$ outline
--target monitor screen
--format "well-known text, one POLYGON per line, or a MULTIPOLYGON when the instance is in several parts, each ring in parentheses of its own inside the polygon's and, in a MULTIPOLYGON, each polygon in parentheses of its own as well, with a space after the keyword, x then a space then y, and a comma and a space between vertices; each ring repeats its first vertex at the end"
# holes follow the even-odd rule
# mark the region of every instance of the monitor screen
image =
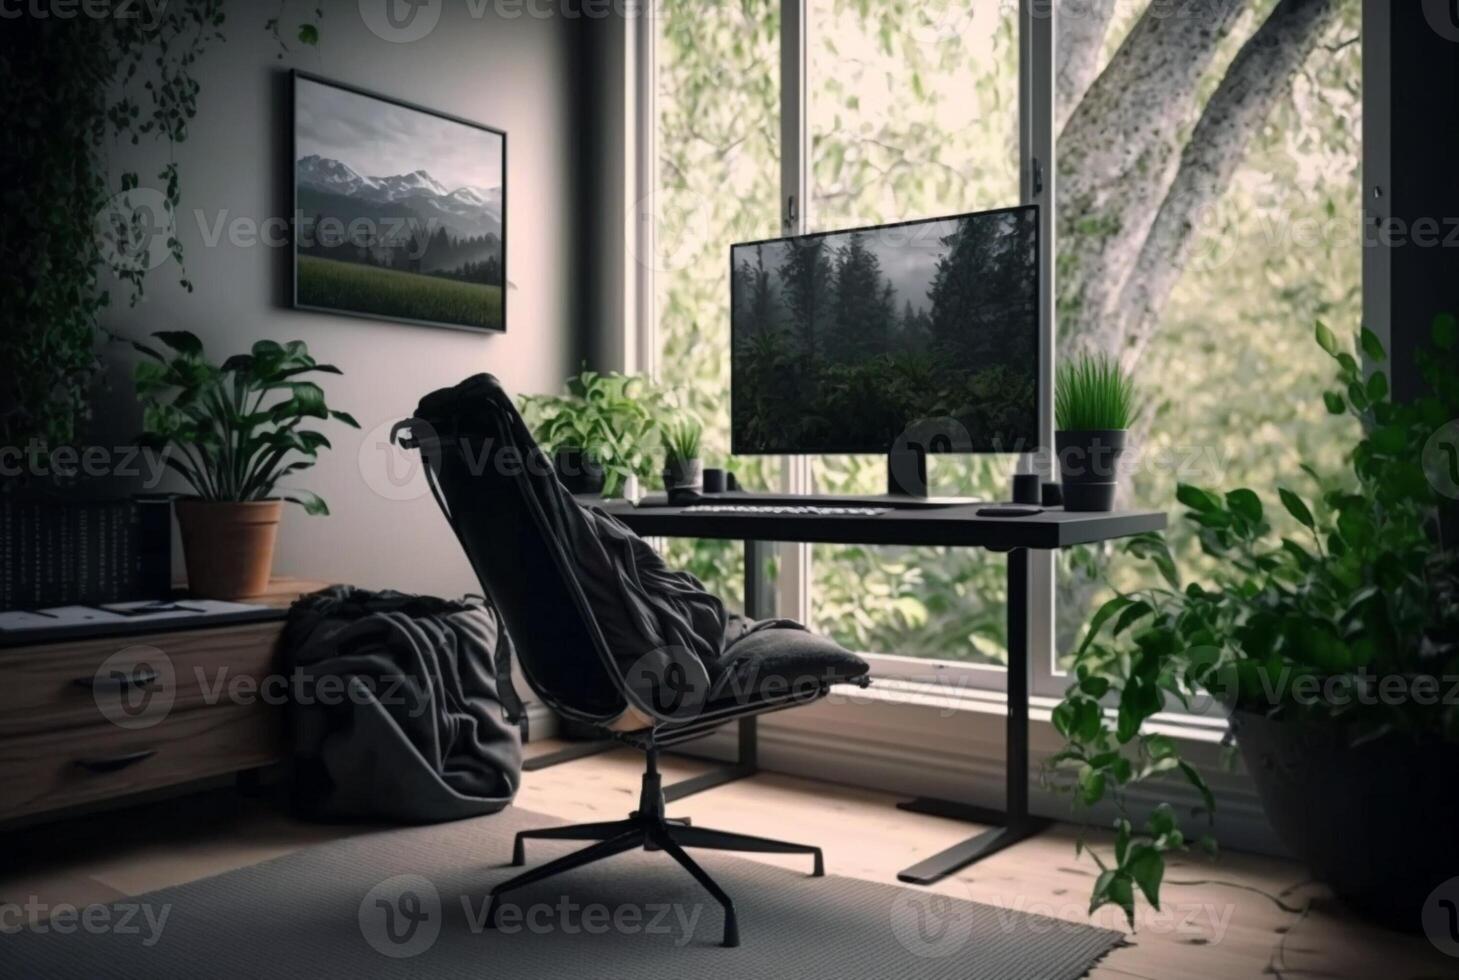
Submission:
POLYGON ((731 250, 732 450, 735 454, 887 453, 896 448, 921 448, 934 452, 1024 452, 1036 448, 1039 434, 1039 220, 1036 206, 1025 207, 733 245, 731 250))

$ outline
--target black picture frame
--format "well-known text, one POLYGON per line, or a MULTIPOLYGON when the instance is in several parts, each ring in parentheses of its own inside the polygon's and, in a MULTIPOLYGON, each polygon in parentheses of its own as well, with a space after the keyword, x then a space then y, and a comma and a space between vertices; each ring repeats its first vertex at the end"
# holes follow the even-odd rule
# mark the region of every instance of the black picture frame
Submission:
MULTIPOLYGON (((477 333, 506 333, 509 324, 508 311, 509 276, 508 271, 508 134, 504 130, 380 93, 299 70, 290 72, 290 156, 292 219, 292 307, 297 309, 394 323, 454 329, 477 333), (305 228, 306 217, 300 203, 300 128, 299 109, 302 83, 326 87, 490 135, 500 140, 500 259, 498 264, 500 281, 500 316, 496 324, 475 323, 312 301, 318 295, 309 295, 309 287, 301 288, 301 256, 301 241, 306 249, 310 240, 305 228)), ((388 275, 397 270, 383 269, 388 275)))

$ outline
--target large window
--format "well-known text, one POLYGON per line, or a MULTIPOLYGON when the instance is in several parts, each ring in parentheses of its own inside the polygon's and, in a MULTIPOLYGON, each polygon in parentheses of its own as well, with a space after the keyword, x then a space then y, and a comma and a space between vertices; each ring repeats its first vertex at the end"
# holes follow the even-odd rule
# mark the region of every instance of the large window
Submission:
MULTIPOLYGON (((1117 352, 1138 377, 1148 406, 1134 433, 1140 452, 1123 500, 1130 505, 1172 510, 1178 481, 1224 489, 1247 485, 1269 497, 1279 482, 1312 490, 1302 466, 1333 477, 1341 466, 1343 441, 1333 435, 1344 422, 1325 413, 1321 394, 1330 377, 1329 362, 1310 341, 1315 318, 1353 330, 1361 317, 1361 84, 1360 0, 1341 0, 1331 5, 1257 3, 1240 16, 1218 44, 1182 35, 1162 40, 1156 24, 1141 21, 1150 4, 1123 0, 1114 4, 1102 33, 1094 4, 1080 4, 1086 18, 1062 24, 1058 106, 1060 354, 1094 348, 1117 352), (1180 44, 1188 70, 1166 73, 1139 117, 1121 115, 1112 88, 1141 84, 1120 72, 1115 60, 1154 50, 1162 44, 1180 44), (1259 52, 1270 36, 1287 50, 1259 52), (1122 147, 1124 157, 1103 152, 1111 144, 1122 147)), ((1122 556, 1114 546, 1067 554, 1059 577, 1057 651, 1068 652, 1096 603, 1113 587, 1136 588, 1146 565, 1122 556)), ((1197 576, 1210 566, 1187 522, 1173 519, 1168 536, 1183 571, 1197 576)))
MULTIPOLYGON (((813 0, 808 10, 807 124, 812 134, 808 217, 813 230, 832 230, 1021 204, 1019 170, 1019 40, 1017 7, 998 0, 935 0, 914 5, 860 3, 853 0, 813 0)), ((989 664, 1006 664, 1005 577, 1001 558, 956 549, 817 546, 812 551, 810 610, 815 627, 856 650, 989 664)), ((928 469, 934 492, 1002 499, 1016 457, 934 456, 928 469)), ((811 462, 814 487, 829 492, 883 492, 886 481, 886 456, 822 456, 811 462)))
MULTIPOLYGON (((650 212, 655 217, 654 296, 657 376, 705 425, 704 452, 709 466, 729 463, 729 319, 728 250, 730 243, 779 235, 780 17, 778 0, 736 0, 732 3, 706 3, 701 0, 668 0, 655 16, 654 142, 657 147, 657 175, 650 212)), ((671 540, 665 546, 670 560, 697 575, 735 608, 743 604, 743 546, 736 542, 671 540)), ((769 487, 778 479, 778 459, 750 457, 733 460, 731 466, 748 487, 769 487)))
MULTIPOLYGON (((1096 348, 1115 352, 1135 371, 1147 398, 1126 503, 1171 509, 1177 481, 1262 488, 1336 470, 1341 451, 1319 397, 1328 366, 1308 340, 1316 317, 1351 328, 1360 317, 1360 1, 1232 4, 1154 0, 1057 1, 1058 20, 1049 31, 1048 4, 999 0, 697 0, 661 4, 654 25, 653 113, 658 226, 652 339, 658 372, 708 422, 710 451, 728 449, 728 244, 786 233, 787 197, 795 193, 808 231, 893 222, 1037 200, 1053 207, 1056 351, 1050 357, 1096 348), (786 161, 799 163, 804 183, 792 183, 786 161), (785 38, 803 39, 803 49, 781 51, 785 38), (798 122, 801 132, 783 133, 782 118, 798 122)), ((1004 660, 1003 563, 957 550, 817 547, 799 552, 802 611, 817 628, 866 651, 990 666, 1004 660)), ((1063 555, 1055 575, 1035 575, 1040 608, 1056 610, 1055 624, 1042 630, 1045 678, 1107 589, 1135 585, 1138 567, 1107 548, 1063 555)), ((1014 462, 1012 457, 944 457, 932 461, 936 492, 1003 497, 1014 462)), ((809 484, 830 491, 878 491, 885 477, 882 457, 823 456, 809 460, 809 484)), ((740 597, 740 548, 721 542, 679 542, 671 553, 722 593, 740 597)), ((743 457, 732 464, 751 484, 779 485, 783 462, 743 457)), ((1171 536, 1184 568, 1200 574, 1200 544, 1175 520, 1171 536)))

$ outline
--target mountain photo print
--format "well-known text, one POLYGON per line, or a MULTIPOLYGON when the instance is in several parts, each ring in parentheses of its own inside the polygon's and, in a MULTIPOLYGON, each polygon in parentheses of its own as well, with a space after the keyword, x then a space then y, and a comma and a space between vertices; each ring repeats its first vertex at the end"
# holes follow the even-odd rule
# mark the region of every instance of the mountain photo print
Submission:
POLYGON ((505 330, 505 134, 494 129, 297 73, 294 80, 295 306, 403 322, 497 331, 505 330))

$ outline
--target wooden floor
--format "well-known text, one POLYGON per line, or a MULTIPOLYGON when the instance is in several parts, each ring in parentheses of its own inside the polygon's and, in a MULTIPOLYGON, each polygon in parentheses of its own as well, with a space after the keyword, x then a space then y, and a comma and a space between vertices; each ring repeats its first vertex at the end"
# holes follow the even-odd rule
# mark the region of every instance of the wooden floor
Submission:
MULTIPOLYGON (((1164 910, 1142 909, 1128 947, 1116 950, 1090 975, 1096 978, 1332 978, 1422 980, 1459 977, 1459 961, 1435 950, 1424 938, 1397 935, 1352 919, 1294 864, 1228 853, 1215 863, 1193 857, 1173 863, 1167 874, 1164 910)), ((0 837, 0 905, 109 902, 255 863, 353 832, 348 828, 314 826, 293 820, 267 799, 247 799, 227 790, 0 837)), ((897 870, 978 830, 967 824, 901 811, 883 794, 764 773, 690 798, 669 809, 704 826, 816 843, 824 848, 828 873, 894 883, 897 870)), ((1060 825, 934 886, 939 893, 1085 923, 1093 863, 1074 857, 1075 829, 1060 825)), ((518 805, 573 821, 619 819, 635 806, 642 756, 624 751, 588 758, 526 775, 518 805)), ((710 764, 672 758, 663 765, 668 782, 704 771, 710 764)), ((1129 931, 1117 913, 1107 908, 1094 918, 1096 924, 1129 931)), ((800 868, 805 858, 750 857, 800 868)))

